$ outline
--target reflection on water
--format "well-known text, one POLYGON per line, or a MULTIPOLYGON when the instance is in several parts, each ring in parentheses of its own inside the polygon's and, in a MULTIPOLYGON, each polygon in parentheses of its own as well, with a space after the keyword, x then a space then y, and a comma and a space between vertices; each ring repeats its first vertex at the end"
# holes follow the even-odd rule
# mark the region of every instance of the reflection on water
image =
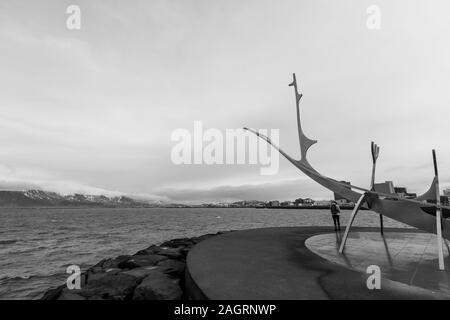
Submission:
MULTIPOLYGON (((219 231, 281 226, 332 226, 332 219, 328 210, 258 209, 182 209, 156 208, 154 209, 2 209, 0 215, 0 298, 39 298, 47 288, 62 284, 66 276, 64 271, 68 265, 77 264, 84 269, 104 258, 125 254, 132 254, 139 250, 152 244, 179 237, 190 237, 219 231)), ((378 226, 378 215, 366 211, 359 214, 354 224, 356 226, 378 226)), ((404 225, 386 218, 386 227, 403 227, 404 225)), ((346 224, 351 211, 343 211, 342 216, 342 225, 346 224)))

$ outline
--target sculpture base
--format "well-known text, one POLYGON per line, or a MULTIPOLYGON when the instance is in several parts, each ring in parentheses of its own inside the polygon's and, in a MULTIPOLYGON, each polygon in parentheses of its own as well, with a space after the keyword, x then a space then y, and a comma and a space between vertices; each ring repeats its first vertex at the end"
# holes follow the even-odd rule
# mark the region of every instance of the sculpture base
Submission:
POLYGON ((347 268, 365 273, 370 265, 379 266, 382 277, 405 284, 442 293, 450 297, 450 274, 449 247, 447 241, 444 242, 444 260, 447 271, 440 271, 438 267, 438 260, 437 237, 433 234, 412 232, 386 232, 382 235, 378 232, 350 232, 343 255, 338 252, 339 236, 335 233, 322 234, 308 238, 305 243, 307 248, 324 259, 343 266, 347 268))
POLYGON ((419 232, 414 232, 410 229, 385 229, 386 248, 377 228, 353 228, 347 243, 345 255, 340 257, 337 252, 340 240, 340 233, 334 233, 330 227, 281 227, 236 231, 213 237, 200 243, 190 251, 187 260, 186 288, 189 296, 194 299, 227 299, 272 300, 285 299, 289 300, 306 299, 450 299, 448 278, 450 271, 439 271, 437 265, 437 256, 433 254, 435 248, 433 235, 419 232), (381 289, 368 290, 366 267, 372 264, 379 265, 382 273, 381 289))

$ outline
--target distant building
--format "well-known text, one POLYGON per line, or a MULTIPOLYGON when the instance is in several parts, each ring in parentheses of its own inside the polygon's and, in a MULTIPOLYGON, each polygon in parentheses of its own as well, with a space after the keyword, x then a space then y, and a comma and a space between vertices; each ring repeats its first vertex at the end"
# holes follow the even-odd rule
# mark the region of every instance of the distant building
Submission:
POLYGON ((417 197, 417 194, 415 193, 411 193, 407 192, 407 188, 403 187, 395 187, 395 192, 398 196, 403 197, 409 199, 413 199, 417 197))
POLYGON ((386 181, 383 183, 375 183, 374 186, 375 191, 388 194, 393 194, 402 197, 410 199, 416 198, 417 197, 417 193, 408 193, 406 187, 394 187, 393 182, 391 181, 386 181))
POLYGON ((275 201, 270 201, 268 202, 268 206, 273 207, 278 207, 280 206, 280 202, 277 200, 273 200, 275 201))
POLYGON ((445 189, 444 188, 443 193, 445 196, 449 196, 450 198, 450 189, 445 189))
POLYGON ((304 198, 306 199, 301 198, 297 198, 293 203, 294 206, 296 206, 309 205, 314 204, 314 200, 313 200, 309 198, 304 198))
POLYGON ((449 205, 450 203, 450 196, 446 195, 442 195, 441 194, 440 199, 441 204, 445 205, 449 205))
POLYGON ((407 188, 403 187, 395 187, 394 189, 396 194, 402 197, 406 196, 407 194, 407 188))
POLYGON ((374 190, 381 193, 392 194, 396 193, 395 192, 395 189, 392 181, 386 181, 383 183, 375 183, 374 186, 374 190))
MULTIPOLYGON (((349 200, 339 194, 335 192, 334 193, 334 200, 339 201, 341 202, 339 203, 343 203, 344 200, 345 202, 346 203, 350 202, 349 200)), ((345 181, 339 181, 342 183, 350 185, 352 183, 345 181)), ((350 186, 347 188, 350 189, 350 186)))
POLYGON ((339 200, 334 200, 339 204, 337 205, 341 205, 352 204, 352 202, 350 202, 346 199, 341 199, 339 200))
MULTIPOLYGON (((330 202, 332 201, 328 200, 319 200, 314 202, 314 205, 321 206, 330 206, 330 202)), ((346 199, 340 199, 342 200, 338 200, 341 201, 346 201, 346 199)))
POLYGON ((282 203, 281 201, 281 206, 284 207, 288 207, 293 206, 293 202, 289 201, 283 201, 282 203))

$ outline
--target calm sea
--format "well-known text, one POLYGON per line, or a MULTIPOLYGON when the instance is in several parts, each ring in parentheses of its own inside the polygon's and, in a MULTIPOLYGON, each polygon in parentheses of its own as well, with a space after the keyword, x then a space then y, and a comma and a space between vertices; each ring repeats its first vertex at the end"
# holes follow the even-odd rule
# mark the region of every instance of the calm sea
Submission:
MULTIPOLYGON (((76 264, 84 269, 104 258, 113 257, 123 254, 132 254, 151 245, 175 238, 196 236, 220 231, 280 226, 318 226, 333 225, 330 213, 326 210, 258 209, 187 209, 156 208, 154 209, 0 209, 0 299, 39 299, 46 289, 63 284, 67 276, 65 272, 68 265, 76 264)), ((360 213, 355 222, 355 226, 378 226, 378 215, 366 211, 360 213)), ((386 219, 385 226, 404 227, 399 223, 386 219)), ((344 226, 351 211, 344 211, 341 219, 344 226)))

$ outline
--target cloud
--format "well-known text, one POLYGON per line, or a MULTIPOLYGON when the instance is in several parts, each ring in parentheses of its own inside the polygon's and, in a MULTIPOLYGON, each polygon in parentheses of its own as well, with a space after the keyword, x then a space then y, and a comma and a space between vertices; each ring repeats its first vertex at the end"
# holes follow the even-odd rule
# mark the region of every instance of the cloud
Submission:
POLYGON ((99 195, 112 196, 117 196, 124 195, 124 192, 114 191, 108 190, 91 186, 81 184, 77 182, 73 181, 59 181, 31 180, 9 179, 0 178, 0 189, 5 190, 23 190, 36 189, 40 190, 56 192, 63 195, 78 193, 79 194, 99 195))
POLYGON ((35 168, 19 167, 0 164, 0 188, 4 190, 16 190, 39 189, 41 190, 57 192, 61 194, 71 194, 76 193, 89 194, 113 196, 123 195, 123 192, 108 190, 101 188, 91 186, 74 181, 60 179, 52 174, 35 168))
POLYGON ((104 188, 93 186, 70 180, 63 180, 45 172, 34 169, 12 167, 0 164, 0 190, 15 190, 19 191, 33 189, 37 189, 47 191, 56 192, 63 195, 74 194, 103 195, 112 197, 115 196, 131 196, 137 199, 152 201, 166 201, 169 199, 163 196, 143 193, 135 194, 130 194, 115 190, 109 190, 104 188))

